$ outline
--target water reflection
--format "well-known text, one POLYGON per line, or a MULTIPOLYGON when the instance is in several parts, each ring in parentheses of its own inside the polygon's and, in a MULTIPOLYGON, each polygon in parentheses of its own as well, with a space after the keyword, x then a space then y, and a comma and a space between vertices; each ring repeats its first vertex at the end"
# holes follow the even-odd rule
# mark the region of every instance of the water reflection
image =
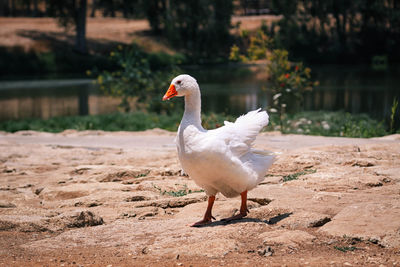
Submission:
POLYGON ((20 82, 0 82, 0 120, 28 118, 47 118, 61 116, 96 114, 102 114, 117 111, 120 100, 99 94, 97 87, 93 84, 91 80, 74 80, 65 82, 55 81, 47 81, 43 82, 30 81, 25 84, 20 82))
POLYGON ((250 81, 239 83, 217 83, 213 84, 205 83, 200 84, 202 91, 202 110, 205 112, 223 112, 227 114, 238 115, 242 114, 247 111, 259 108, 267 108, 270 98, 270 94, 268 94, 262 90, 263 84, 258 82, 250 81))
MULTIPOLYGON (((0 82, 0 120, 15 119, 32 117, 45 118, 59 116, 95 114, 103 114, 117 111, 120 100, 115 98, 105 96, 100 94, 96 86, 89 80, 55 80, 51 81, 0 82)), ((314 75, 321 85, 313 91, 304 95, 304 110, 343 110, 353 113, 367 113, 379 119, 387 118, 390 114, 390 110, 394 97, 400 98, 400 92, 399 88, 400 78, 398 70, 385 73, 376 73, 364 68, 357 69, 346 67, 339 68, 335 66, 314 67, 314 75)), ((219 68, 217 73, 210 68, 209 73, 202 71, 199 81, 202 91, 202 106, 204 112, 225 112, 226 114, 239 115, 259 107, 264 108, 268 107, 272 97, 264 88, 268 88, 268 83, 264 80, 253 77, 247 72, 240 70, 241 75, 236 75, 230 71, 223 71, 219 68), (217 79, 208 79, 215 76, 217 79), (224 72, 226 76, 219 75, 224 72)), ((192 73, 196 77, 197 73, 192 73)))

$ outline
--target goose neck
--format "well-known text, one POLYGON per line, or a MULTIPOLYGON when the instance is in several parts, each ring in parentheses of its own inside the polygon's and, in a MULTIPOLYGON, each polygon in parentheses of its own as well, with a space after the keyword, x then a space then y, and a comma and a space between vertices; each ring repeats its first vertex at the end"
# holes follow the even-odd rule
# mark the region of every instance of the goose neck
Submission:
POLYGON ((201 127, 201 98, 200 93, 199 91, 195 91, 190 94, 185 96, 185 108, 184 115, 182 120, 187 123, 192 124, 198 127, 201 127))

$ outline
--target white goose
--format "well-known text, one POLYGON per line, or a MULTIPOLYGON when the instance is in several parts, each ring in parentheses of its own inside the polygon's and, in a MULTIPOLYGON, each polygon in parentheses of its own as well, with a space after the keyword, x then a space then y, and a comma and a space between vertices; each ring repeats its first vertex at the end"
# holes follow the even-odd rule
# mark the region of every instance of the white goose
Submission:
POLYGON ((227 197, 237 197, 240 193, 242 201, 239 214, 226 219, 228 221, 242 218, 247 215, 247 191, 253 189, 263 180, 268 169, 274 160, 274 156, 254 150, 251 146, 260 130, 268 124, 268 115, 265 111, 255 110, 239 117, 234 123, 226 122, 224 126, 213 130, 205 130, 201 124, 201 99, 199 85, 193 77, 183 74, 173 79, 170 86, 162 100, 166 100, 176 96, 185 96, 185 111, 178 130, 176 141, 179 159, 183 169, 199 186, 203 188, 208 196, 208 206, 203 219, 191 226, 199 226, 210 223, 214 219, 211 212, 216 193, 220 192, 227 197))

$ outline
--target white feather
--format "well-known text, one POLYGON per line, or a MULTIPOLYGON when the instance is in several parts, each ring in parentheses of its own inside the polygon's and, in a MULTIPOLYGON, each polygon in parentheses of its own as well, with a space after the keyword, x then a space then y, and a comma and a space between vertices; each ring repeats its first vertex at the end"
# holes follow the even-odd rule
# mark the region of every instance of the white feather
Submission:
POLYGON ((247 114, 241 116, 233 123, 229 122, 225 122, 223 127, 208 131, 203 128, 200 123, 200 93, 198 85, 193 78, 187 75, 180 75, 172 81, 180 80, 180 84, 176 84, 179 95, 179 85, 190 85, 183 88, 185 99, 185 112, 180 125, 176 141, 177 143, 178 154, 182 167, 199 186, 203 187, 208 195, 214 195, 219 192, 228 197, 233 197, 238 195, 246 190, 251 190, 265 179, 265 175, 268 169, 274 161, 274 156, 253 150, 252 146, 258 134, 268 123, 269 118, 267 112, 260 109, 248 112, 247 114))

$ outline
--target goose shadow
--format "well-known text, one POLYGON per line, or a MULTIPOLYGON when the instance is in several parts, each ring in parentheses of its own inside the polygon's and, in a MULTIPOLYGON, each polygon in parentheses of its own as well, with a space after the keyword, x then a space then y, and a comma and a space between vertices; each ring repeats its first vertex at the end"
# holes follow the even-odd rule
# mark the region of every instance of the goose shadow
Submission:
POLYGON ((198 226, 194 226, 197 228, 212 227, 229 225, 234 224, 245 223, 249 222, 260 223, 264 223, 269 225, 273 225, 289 217, 294 213, 291 212, 289 213, 284 213, 265 220, 260 219, 256 218, 251 218, 246 217, 241 219, 229 221, 225 221, 221 220, 215 221, 208 224, 198 226))

